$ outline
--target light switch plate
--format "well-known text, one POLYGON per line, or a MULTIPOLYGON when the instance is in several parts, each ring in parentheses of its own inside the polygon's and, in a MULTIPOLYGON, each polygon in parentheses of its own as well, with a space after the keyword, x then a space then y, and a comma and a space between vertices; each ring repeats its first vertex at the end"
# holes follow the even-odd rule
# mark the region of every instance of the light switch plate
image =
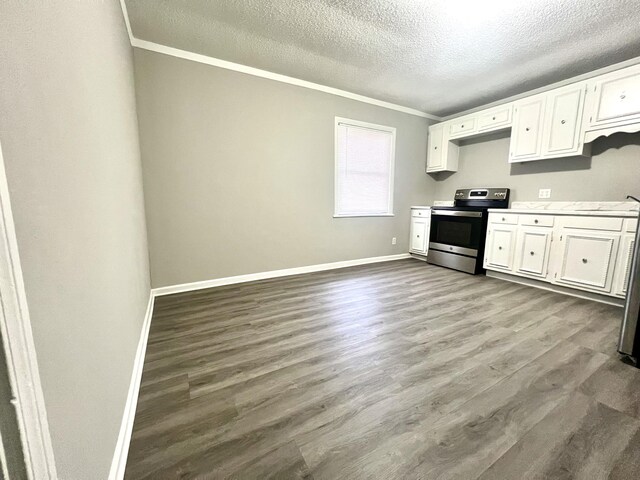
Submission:
POLYGON ((551 198, 551 189, 539 189, 539 198, 542 199, 546 199, 551 198))

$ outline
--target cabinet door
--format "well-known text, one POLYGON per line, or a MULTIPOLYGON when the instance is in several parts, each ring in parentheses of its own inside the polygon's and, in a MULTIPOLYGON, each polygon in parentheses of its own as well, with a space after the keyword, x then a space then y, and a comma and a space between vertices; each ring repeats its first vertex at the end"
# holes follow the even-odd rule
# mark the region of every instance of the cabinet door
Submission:
POLYGON ((521 228, 518 233, 516 249, 516 271, 520 274, 542 278, 547 277, 547 269, 551 244, 552 232, 551 228, 521 228))
POLYGON ((627 293, 630 271, 632 263, 632 258, 635 245, 635 234, 625 234, 622 238, 620 250, 616 264, 614 294, 624 297, 627 293))
POLYGON ((582 143, 580 138, 585 95, 585 83, 581 83, 549 93, 547 101, 547 114, 545 122, 544 144, 543 155, 568 155, 573 154, 577 155, 582 153, 582 143))
POLYGON ((555 275, 554 281, 561 284, 567 284, 575 287, 606 292, 611 292, 614 266, 621 234, 607 234, 598 232, 563 229, 560 241, 562 254, 559 270, 555 275))
POLYGON ((412 218, 411 227, 411 238, 410 249, 412 252, 424 254, 427 250, 428 244, 427 234, 429 222, 429 219, 416 218, 412 218))
POLYGON ((444 148, 443 141, 444 128, 442 124, 429 127, 428 144, 427 171, 436 171, 443 168, 443 146, 444 148))
POLYGON ((607 75, 595 83, 593 90, 594 101, 589 123, 593 126, 604 125, 611 123, 640 120, 640 66, 633 66, 607 75))
POLYGON ((537 159, 541 156, 542 132, 546 100, 545 95, 538 95, 526 99, 516 103, 514 107, 514 122, 512 132, 510 148, 510 162, 524 161, 537 159))
POLYGON ((489 226, 485 255, 485 268, 490 269, 509 270, 513 270, 513 253, 515 242, 516 230, 515 226, 493 224, 489 226))

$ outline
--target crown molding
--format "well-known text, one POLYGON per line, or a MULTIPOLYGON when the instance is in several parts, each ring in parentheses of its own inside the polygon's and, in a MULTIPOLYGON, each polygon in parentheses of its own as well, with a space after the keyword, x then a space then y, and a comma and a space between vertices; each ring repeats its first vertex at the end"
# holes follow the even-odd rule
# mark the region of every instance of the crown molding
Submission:
POLYGON ((139 39, 133 37, 132 46, 138 48, 188 60, 271 80, 322 92, 400 112, 440 122, 441 118, 418 110, 369 97, 339 89, 276 73, 191 52, 139 39))
POLYGON ((419 110, 347 91, 288 76, 204 55, 167 46, 136 38, 132 32, 125 0, 119 0, 122 10, 129 39, 132 47, 138 48, 213 66, 279 82, 314 90, 376 106, 420 117, 439 122, 442 118, 419 110))
POLYGON ((122 11, 126 28, 131 45, 133 46, 133 43, 134 39, 130 23, 128 12, 126 5, 125 0, 120 0, 120 4, 122 11))

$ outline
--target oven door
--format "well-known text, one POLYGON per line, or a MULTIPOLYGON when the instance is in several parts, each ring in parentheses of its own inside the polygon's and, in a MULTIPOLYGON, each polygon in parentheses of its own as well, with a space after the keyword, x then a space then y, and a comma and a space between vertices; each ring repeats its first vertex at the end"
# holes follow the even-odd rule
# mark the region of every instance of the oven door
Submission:
POLYGON ((483 212, 479 211, 451 210, 444 210, 432 209, 431 214, 431 224, 429 249, 469 256, 473 257, 477 257, 483 240, 483 231, 484 217, 483 212))

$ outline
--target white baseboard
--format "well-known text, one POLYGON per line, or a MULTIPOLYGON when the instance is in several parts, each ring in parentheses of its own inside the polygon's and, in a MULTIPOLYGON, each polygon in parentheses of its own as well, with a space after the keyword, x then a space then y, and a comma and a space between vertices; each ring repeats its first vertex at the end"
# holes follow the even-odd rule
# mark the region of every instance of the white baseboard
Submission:
POLYGON ((360 265, 390 261, 411 258, 408 253, 401 254, 366 258, 299 267, 228 277, 156 288, 152 290, 153 296, 160 296, 198 290, 227 285, 300 274, 343 268, 360 265))
POLYGON ((154 296, 153 291, 151 291, 141 331, 133 367, 130 385, 119 434, 108 480, 123 480, 135 416, 142 373, 154 303, 154 296))
POLYGON ((152 289, 142 327, 133 367, 130 385, 120 430, 108 479, 113 480, 122 480, 124 476, 138 399, 141 380, 155 297, 165 295, 245 282, 342 268, 348 267, 410 258, 409 253, 366 258, 307 266, 228 277, 152 289))

